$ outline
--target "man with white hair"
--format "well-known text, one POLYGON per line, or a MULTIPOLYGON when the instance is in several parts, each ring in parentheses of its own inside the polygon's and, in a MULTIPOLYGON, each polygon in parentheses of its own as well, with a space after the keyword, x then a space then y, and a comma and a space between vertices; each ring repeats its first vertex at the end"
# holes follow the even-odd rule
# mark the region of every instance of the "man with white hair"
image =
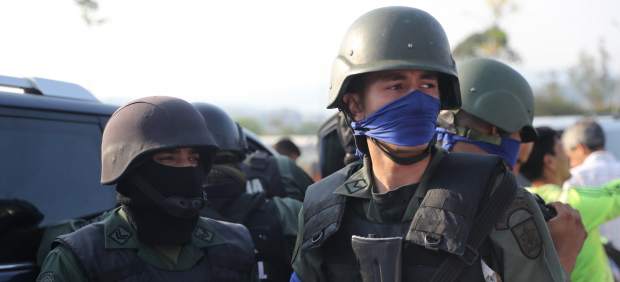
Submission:
MULTIPOLYGON (((620 163, 611 152, 605 150, 605 135, 603 130, 597 122, 591 119, 583 119, 566 129, 562 136, 562 141, 564 145, 564 149, 569 157, 571 169, 571 178, 564 183, 564 188, 567 189, 573 187, 600 187, 607 182, 620 178, 620 163)), ((613 244, 616 249, 620 249, 620 219, 616 219, 607 223, 600 228, 601 234, 605 237, 613 244)))

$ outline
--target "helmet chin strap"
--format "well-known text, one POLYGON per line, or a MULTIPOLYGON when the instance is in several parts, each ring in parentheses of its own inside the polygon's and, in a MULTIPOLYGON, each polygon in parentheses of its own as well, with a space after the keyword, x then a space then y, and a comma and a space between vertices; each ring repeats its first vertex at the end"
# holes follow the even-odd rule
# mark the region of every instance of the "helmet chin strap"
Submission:
POLYGON ((385 155, 394 162, 400 165, 411 165, 419 162, 423 160, 430 155, 432 148, 436 142, 436 134, 424 150, 424 151, 417 155, 412 157, 401 157, 390 151, 390 150, 385 144, 374 138, 370 138, 385 155))

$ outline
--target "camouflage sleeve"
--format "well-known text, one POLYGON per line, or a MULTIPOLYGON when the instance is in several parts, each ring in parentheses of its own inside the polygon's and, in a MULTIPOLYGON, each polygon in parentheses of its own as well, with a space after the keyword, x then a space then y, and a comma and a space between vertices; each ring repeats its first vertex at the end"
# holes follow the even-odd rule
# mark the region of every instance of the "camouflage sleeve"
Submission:
POLYGON ((518 188, 516 198, 498 222, 490 235, 491 240, 496 249, 500 250, 502 263, 503 282, 522 281, 534 282, 541 281, 566 281, 566 275, 561 265, 548 229, 534 196, 522 188, 518 188))
POLYGON ((60 245, 49 252, 41 267, 41 271, 36 281, 44 282, 71 281, 71 282, 88 281, 88 279, 80 267, 78 262, 74 255, 67 249, 60 245))

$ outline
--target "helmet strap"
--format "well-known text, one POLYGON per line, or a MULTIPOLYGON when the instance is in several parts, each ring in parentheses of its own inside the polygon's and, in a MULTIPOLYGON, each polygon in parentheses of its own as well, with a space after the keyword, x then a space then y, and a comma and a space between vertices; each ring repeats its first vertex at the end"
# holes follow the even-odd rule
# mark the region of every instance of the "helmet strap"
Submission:
POLYGON ((430 155, 431 151, 434 146, 436 142, 436 137, 434 137, 423 152, 415 156, 411 157, 401 157, 390 151, 390 150, 386 145, 379 141, 374 138, 370 138, 384 154, 390 159, 394 162, 400 165, 411 165, 419 162, 423 160, 430 155))
POLYGON ((483 133, 475 129, 467 127, 458 127, 458 125, 455 129, 457 135, 461 136, 473 141, 479 141, 491 144, 498 145, 502 144, 502 136, 495 136, 483 133))

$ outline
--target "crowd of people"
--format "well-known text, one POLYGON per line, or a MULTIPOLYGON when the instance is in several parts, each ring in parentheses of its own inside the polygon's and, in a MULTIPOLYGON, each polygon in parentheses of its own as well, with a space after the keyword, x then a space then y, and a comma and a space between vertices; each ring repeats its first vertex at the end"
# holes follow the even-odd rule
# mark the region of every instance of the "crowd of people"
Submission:
POLYGON ((64 223, 46 231, 40 249, 40 281, 486 281, 614 281, 615 264, 608 257, 620 243, 617 218, 620 214, 620 164, 605 148, 605 133, 594 120, 583 120, 561 133, 547 127, 534 128, 534 97, 528 81, 512 67, 494 59, 474 58, 456 65, 442 24, 425 11, 407 7, 388 7, 371 10, 356 20, 345 35, 333 65, 327 107, 340 110, 319 130, 319 160, 322 179, 315 183, 294 161, 302 152, 289 140, 283 139, 274 146, 281 156, 250 148, 243 129, 220 107, 205 103, 191 104, 176 97, 157 96, 140 98, 120 107, 109 120, 103 132, 101 183, 116 188, 118 205, 95 218, 64 223))

